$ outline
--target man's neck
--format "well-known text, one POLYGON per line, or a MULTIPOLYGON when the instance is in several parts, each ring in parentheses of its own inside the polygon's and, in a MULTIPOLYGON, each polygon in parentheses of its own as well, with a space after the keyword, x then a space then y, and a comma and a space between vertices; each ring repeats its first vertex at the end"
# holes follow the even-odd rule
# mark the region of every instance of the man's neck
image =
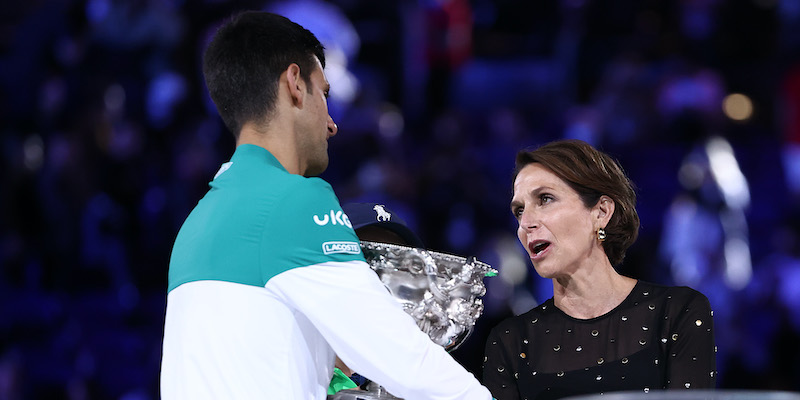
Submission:
POLYGON ((275 123, 270 124, 270 127, 266 129, 259 129, 253 124, 247 123, 241 130, 236 145, 250 144, 264 148, 270 152, 289 173, 301 175, 301 166, 297 154, 294 140, 288 135, 289 129, 284 130, 275 123))

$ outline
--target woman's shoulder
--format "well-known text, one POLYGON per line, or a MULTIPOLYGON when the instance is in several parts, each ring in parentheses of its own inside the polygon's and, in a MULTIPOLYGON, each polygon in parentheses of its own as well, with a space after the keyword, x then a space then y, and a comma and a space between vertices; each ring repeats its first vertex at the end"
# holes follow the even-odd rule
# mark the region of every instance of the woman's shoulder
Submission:
POLYGON ((671 296, 684 296, 688 297, 697 296, 704 296, 702 293, 688 286, 665 285, 641 280, 639 282, 639 287, 643 290, 649 290, 655 294, 661 294, 671 296))
POLYGON ((675 286, 659 284, 648 282, 640 281, 639 286, 644 292, 650 291, 655 297, 662 297, 670 303, 679 304, 686 304, 693 303, 708 304, 708 299, 704 294, 697 290, 687 286, 675 286))
POLYGON ((547 315, 547 311, 553 308, 553 299, 551 298, 526 312, 518 315, 509 317, 503 320, 492 329, 495 331, 517 330, 525 328, 523 327, 530 324, 535 324, 547 315))

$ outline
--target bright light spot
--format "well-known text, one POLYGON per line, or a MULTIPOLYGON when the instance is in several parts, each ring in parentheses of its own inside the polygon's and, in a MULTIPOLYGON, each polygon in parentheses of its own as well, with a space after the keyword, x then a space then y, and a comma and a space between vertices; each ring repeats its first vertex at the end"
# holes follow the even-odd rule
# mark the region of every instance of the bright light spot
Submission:
POLYGON ((185 97, 187 90, 187 85, 184 78, 180 74, 170 71, 161 73, 150 81, 147 91, 146 106, 148 116, 152 123, 159 128, 165 127, 171 120, 175 106, 185 97))
POLYGON ((726 263, 725 280, 729 287, 735 290, 743 289, 750 282, 752 275, 751 255, 748 244, 743 240, 735 238, 726 241, 724 248, 725 259, 726 263))
POLYGON ((751 99, 745 95, 736 93, 726 96, 723 100, 723 110, 726 116, 737 121, 743 121, 749 119, 753 113, 753 105, 751 99))
POLYGON ((359 90, 359 83, 356 77, 348 70, 346 54, 337 48, 330 49, 326 47, 325 52, 326 61, 325 74, 331 86, 330 95, 332 98, 346 104, 350 104, 355 98, 359 90))
POLYGON ((748 206, 750 201, 749 188, 746 180, 739 167, 730 144, 724 139, 720 137, 714 137, 707 143, 706 148, 712 173, 729 206, 737 208, 742 208, 748 206))

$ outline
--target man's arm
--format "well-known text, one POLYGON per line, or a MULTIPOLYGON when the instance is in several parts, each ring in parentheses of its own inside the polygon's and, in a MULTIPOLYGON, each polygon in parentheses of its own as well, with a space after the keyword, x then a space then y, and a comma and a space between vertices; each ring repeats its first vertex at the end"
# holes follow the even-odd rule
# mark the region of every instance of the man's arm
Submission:
POLYGON ((478 383, 476 378, 455 361, 441 346, 435 344, 417 326, 413 318, 406 314, 366 263, 359 261, 331 262, 291 269, 270 279, 265 287, 283 299, 287 304, 303 314, 312 322, 342 360, 360 374, 384 386, 390 393, 403 398, 416 399, 449 400, 492 399, 489 391, 478 383), (359 313, 342 312, 342 307, 358 305, 359 313))

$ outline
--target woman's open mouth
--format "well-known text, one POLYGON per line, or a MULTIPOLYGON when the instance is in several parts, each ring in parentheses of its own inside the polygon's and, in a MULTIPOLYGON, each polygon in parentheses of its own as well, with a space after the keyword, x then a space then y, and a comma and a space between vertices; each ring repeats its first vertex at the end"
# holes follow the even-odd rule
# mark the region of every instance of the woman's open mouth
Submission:
POLYGON ((549 247, 550 246, 550 242, 542 240, 538 240, 530 243, 528 247, 532 259, 540 258, 549 247))

